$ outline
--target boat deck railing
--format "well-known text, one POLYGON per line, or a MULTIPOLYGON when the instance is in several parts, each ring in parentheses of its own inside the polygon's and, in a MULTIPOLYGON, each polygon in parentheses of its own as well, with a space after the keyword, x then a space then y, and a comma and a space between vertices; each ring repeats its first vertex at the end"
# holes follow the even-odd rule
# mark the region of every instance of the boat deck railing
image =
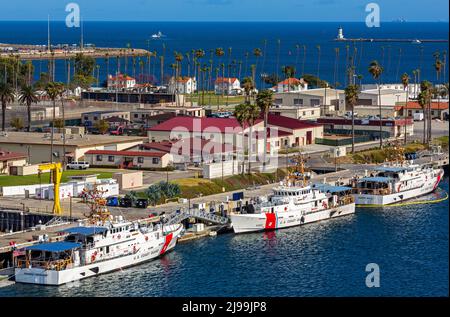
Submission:
POLYGON ((22 268, 40 268, 48 270, 53 270, 60 271, 72 266, 73 263, 71 258, 69 257, 70 258, 55 260, 36 260, 22 259, 17 261, 17 267, 22 268))

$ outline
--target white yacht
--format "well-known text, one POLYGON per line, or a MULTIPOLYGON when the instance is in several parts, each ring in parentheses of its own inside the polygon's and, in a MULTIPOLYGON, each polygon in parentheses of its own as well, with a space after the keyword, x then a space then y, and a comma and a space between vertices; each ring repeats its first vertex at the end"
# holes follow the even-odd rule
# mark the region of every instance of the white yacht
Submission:
POLYGON ((160 222, 153 223, 151 219, 131 222, 123 220, 121 216, 115 218, 108 216, 108 220, 89 224, 77 226, 63 230, 61 233, 67 235, 63 241, 37 244, 14 252, 18 255, 14 258, 15 270, 15 281, 21 283, 27 283, 49 285, 59 285, 136 265, 153 259, 164 254, 175 247, 178 238, 183 228, 181 224, 171 225, 165 225, 160 222))
POLYGON ((153 40, 154 39, 159 39, 165 36, 163 34, 160 30, 158 33, 154 34, 151 36, 153 40))
POLYGON ((354 179, 352 186, 356 205, 387 205, 396 203, 433 192, 438 186, 444 175, 444 170, 430 164, 426 165, 408 164, 406 165, 381 166, 374 169, 375 172, 372 175, 358 179, 354 179))

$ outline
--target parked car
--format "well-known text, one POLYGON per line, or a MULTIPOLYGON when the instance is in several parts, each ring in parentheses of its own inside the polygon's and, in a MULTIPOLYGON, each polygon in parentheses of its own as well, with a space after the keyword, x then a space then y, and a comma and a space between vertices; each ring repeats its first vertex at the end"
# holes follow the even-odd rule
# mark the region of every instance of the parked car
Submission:
POLYGON ((67 164, 67 169, 71 169, 84 170, 89 168, 89 163, 87 162, 81 161, 77 161, 79 162, 72 162, 67 164))

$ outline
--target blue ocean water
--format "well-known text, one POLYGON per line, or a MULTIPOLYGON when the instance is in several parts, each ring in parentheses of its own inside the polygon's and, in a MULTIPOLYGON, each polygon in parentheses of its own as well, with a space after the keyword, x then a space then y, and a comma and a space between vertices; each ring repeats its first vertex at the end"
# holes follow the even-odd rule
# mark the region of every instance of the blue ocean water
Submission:
MULTIPOLYGON (((84 43, 92 43, 100 47, 126 47, 128 43, 134 48, 142 48, 157 52, 158 56, 163 54, 165 44, 165 74, 171 74, 170 64, 174 63, 174 51, 185 53, 195 49, 204 49, 206 54, 201 63, 210 63, 210 50, 221 46, 225 51, 225 56, 220 59, 213 57, 215 68, 221 63, 227 65, 234 60, 242 62, 241 76, 250 75, 250 65, 258 63, 256 74, 281 72, 281 66, 295 65, 298 73, 318 74, 322 78, 334 84, 335 48, 339 48, 338 69, 336 76, 341 88, 345 85, 346 45, 350 46, 349 53, 355 56, 356 72, 363 76, 362 82, 371 83, 373 81, 367 70, 369 62, 376 59, 384 66, 383 82, 398 82, 401 75, 407 71, 413 79, 412 70, 421 68, 421 79, 436 80, 433 52, 448 50, 448 43, 426 43, 422 44, 365 42, 355 43, 341 43, 333 41, 337 34, 338 27, 342 25, 346 38, 375 38, 448 39, 448 23, 382 23, 380 28, 367 28, 364 23, 315 23, 311 22, 299 23, 293 22, 279 23, 257 22, 252 23, 240 22, 227 23, 221 22, 84 22, 84 43), (257 61, 252 53, 254 48, 262 48, 263 56, 257 61), (167 36, 159 40, 149 40, 158 30, 167 36), (278 51, 278 40, 280 41, 279 61, 277 61, 278 51), (302 45, 306 45, 306 53, 304 57, 302 45), (227 57, 230 46, 232 50, 231 57, 227 57), (268 40, 265 51, 263 40, 268 40), (245 52, 249 52, 248 62, 245 57, 245 52), (301 45, 297 55, 296 44, 301 45), (319 50, 316 46, 320 46, 320 67, 319 64, 319 50)), ((4 22, 0 23, 0 43, 16 43, 47 44, 47 22, 4 22)), ((81 28, 67 28, 63 22, 51 22, 51 42, 62 44, 80 43, 81 28)), ((57 80, 66 81, 66 68, 63 61, 58 61, 56 71, 57 80)), ((99 59, 100 71, 100 82, 106 79, 107 69, 105 59, 99 59)), ((153 62, 149 72, 159 81, 159 61, 153 62)), ((36 75, 47 70, 47 62, 35 62, 36 75)), ((115 58, 110 58, 109 72, 113 73, 117 70, 115 58)), ((187 58, 182 63, 183 74, 187 75, 187 58)), ((238 76, 238 66, 230 71, 230 75, 238 76)), ((127 73, 132 75, 131 58, 128 64, 127 73)), ((441 78, 448 78, 448 66, 441 78)), ((125 64, 122 60, 121 71, 125 73, 125 64)), ((148 73, 147 65, 143 72, 148 73)), ((137 65, 136 75, 140 72, 137 65)))
MULTIPOLYGON (((449 201, 439 203, 377 209, 358 209, 354 215, 274 232, 239 235, 227 234, 179 245, 172 252, 161 258, 143 265, 58 287, 50 287, 18 284, 0 289, 0 296, 201 296, 438 296, 448 296, 449 214, 449 201), (380 269, 380 288, 367 288, 365 282, 367 274, 365 270, 367 263, 377 263, 380 269)), ((440 190, 449 191, 449 179, 447 176, 440 185, 440 190)), ((425 199, 443 195, 441 192, 431 194, 425 199)))

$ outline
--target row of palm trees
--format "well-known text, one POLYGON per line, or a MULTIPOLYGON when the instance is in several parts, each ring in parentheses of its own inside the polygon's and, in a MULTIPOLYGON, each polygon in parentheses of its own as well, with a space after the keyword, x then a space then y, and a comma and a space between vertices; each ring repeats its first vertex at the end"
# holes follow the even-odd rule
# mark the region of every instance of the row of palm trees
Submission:
MULTIPOLYGON (((2 131, 5 131, 6 125, 6 112, 8 105, 14 103, 16 99, 16 95, 19 103, 27 106, 27 125, 26 129, 29 133, 32 127, 31 124, 31 110, 32 104, 37 104, 39 100, 39 97, 35 88, 30 85, 25 85, 21 87, 19 91, 17 91, 11 87, 8 83, 0 83, 0 98, 2 110, 2 131)), ((49 82, 45 88, 46 94, 53 104, 52 128, 51 131, 51 147, 50 162, 53 162, 54 150, 54 131, 56 116, 56 100, 59 98, 61 102, 61 108, 62 124, 64 128, 64 121, 65 123, 64 103, 63 96, 66 90, 65 84, 58 82, 49 82)), ((65 165, 65 129, 63 128, 63 164, 65 165)))
MULTIPOLYGON (((247 127, 249 128, 248 145, 248 173, 250 176, 251 170, 251 166, 253 146, 253 126, 263 113, 264 123, 264 147, 267 144, 267 131, 269 110, 273 104, 273 92, 269 90, 262 90, 255 96, 253 92, 255 86, 253 77, 246 77, 243 81, 246 98, 245 99, 245 103, 237 105, 234 111, 234 116, 241 126, 243 132, 247 127)), ((266 165, 266 149, 264 148, 263 152, 263 171, 265 171, 266 165)), ((245 142, 245 135, 242 131, 242 147, 245 148, 244 144, 245 142)), ((244 156, 242 172, 244 172, 245 160, 244 156)))
MULTIPOLYGON (((439 90, 428 81, 425 80, 420 83, 420 92, 417 97, 418 102, 422 109, 424 114, 423 141, 424 144, 429 144, 431 141, 431 122, 432 118, 431 107, 431 101, 434 94, 438 96, 448 94, 448 90, 447 86, 444 86, 443 90, 439 90)), ((380 144, 380 150, 383 146, 382 121, 381 78, 384 69, 378 61, 374 60, 369 64, 368 71, 377 84, 378 94, 379 118, 380 136, 379 134, 380 144)), ((351 107, 352 117, 352 153, 354 153, 354 108, 358 101, 358 95, 360 91, 360 87, 356 84, 354 78, 352 83, 345 88, 345 96, 346 104, 351 107)), ((408 73, 403 73, 400 78, 401 82, 406 93, 405 104, 403 111, 403 116, 405 121, 408 116, 409 89, 410 77, 408 73)), ((438 81, 444 64, 439 58, 439 54, 434 54, 436 60, 434 66, 436 70, 436 77, 438 81)), ((354 68, 351 64, 348 71, 350 74, 350 78, 355 77, 354 68)), ((405 122, 404 130, 404 143, 407 144, 407 126, 405 122)), ((421 70, 413 70, 414 79, 416 83, 417 73, 421 70)))

